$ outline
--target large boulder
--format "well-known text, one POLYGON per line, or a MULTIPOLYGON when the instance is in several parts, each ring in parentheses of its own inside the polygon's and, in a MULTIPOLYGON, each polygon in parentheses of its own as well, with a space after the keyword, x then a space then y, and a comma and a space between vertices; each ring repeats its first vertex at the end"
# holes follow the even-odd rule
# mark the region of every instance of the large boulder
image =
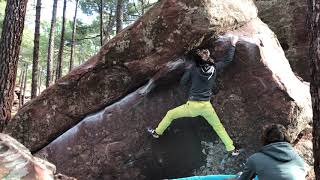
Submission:
POLYGON ((307 169, 309 170, 307 176, 306 180, 313 180, 315 179, 314 166, 313 146, 312 141, 312 131, 311 131, 300 134, 303 135, 296 143, 294 147, 295 149, 301 157, 305 160, 307 169))
POLYGON ((6 180, 75 180, 77 179, 61 174, 54 174, 56 171, 56 166, 42 159, 33 156, 28 149, 16 140, 8 135, 0 133, 0 178, 6 180))
POLYGON ((168 62, 197 46, 209 35, 223 33, 241 26, 258 15, 255 5, 251 0, 219 1, 210 0, 204 1, 182 0, 162 0, 155 4, 143 17, 138 19, 135 23, 125 29, 101 48, 97 55, 96 55, 61 79, 54 85, 45 90, 42 94, 22 107, 6 128, 5 131, 17 139, 33 152, 39 150, 76 124, 87 115, 97 111, 108 105, 110 105, 121 99, 129 93, 134 91, 149 80, 152 76, 168 62))
MULTIPOLYGON (((274 33, 259 18, 255 18, 240 28, 228 33, 240 36, 241 38, 237 45, 235 59, 228 69, 223 72, 219 83, 220 91, 212 100, 213 105, 231 137, 242 150, 241 155, 237 158, 227 158, 224 146, 208 124, 201 118, 184 118, 175 121, 160 139, 150 139, 145 130, 147 126, 156 126, 168 110, 186 101, 186 93, 177 85, 183 64, 189 63, 183 58, 178 58, 164 66, 147 84, 111 105, 106 106, 103 110, 88 116, 75 126, 37 153, 38 156, 48 159, 57 165, 58 170, 81 179, 154 179, 173 178, 194 175, 202 175, 216 173, 234 173, 240 170, 247 157, 258 150, 261 146, 259 133, 264 125, 270 123, 282 123, 289 129, 292 142, 312 119, 311 104, 308 84, 301 81, 295 76, 274 33)), ((214 40, 208 40, 207 44, 213 44, 214 40)), ((218 56, 224 53, 218 52, 218 56)))
POLYGON ((31 179, 36 180, 54 180, 54 174, 56 169, 54 165, 37 157, 33 157, 28 149, 26 148, 20 143, 11 137, 5 134, 0 133, 0 179, 4 179, 31 180, 31 179))
POLYGON ((310 77, 308 60, 309 54, 310 40, 308 24, 308 7, 307 0, 256 0, 255 3, 259 11, 258 16, 274 31, 277 36, 282 47, 289 61, 294 72, 300 76, 306 81, 310 81, 310 77))

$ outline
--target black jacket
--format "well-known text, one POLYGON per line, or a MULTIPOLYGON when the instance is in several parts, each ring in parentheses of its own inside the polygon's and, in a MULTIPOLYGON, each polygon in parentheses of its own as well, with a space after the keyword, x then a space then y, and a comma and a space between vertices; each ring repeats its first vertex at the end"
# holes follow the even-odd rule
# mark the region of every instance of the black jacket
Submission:
POLYGON ((217 62, 212 65, 206 64, 201 65, 197 64, 193 64, 184 74, 181 79, 181 84, 185 86, 187 86, 191 82, 191 86, 189 92, 189 100, 196 101, 209 101, 213 93, 216 89, 216 79, 217 73, 222 72, 223 68, 230 64, 232 62, 235 50, 235 46, 230 46, 232 47, 229 47, 228 51, 224 57, 220 59, 217 59, 217 62))

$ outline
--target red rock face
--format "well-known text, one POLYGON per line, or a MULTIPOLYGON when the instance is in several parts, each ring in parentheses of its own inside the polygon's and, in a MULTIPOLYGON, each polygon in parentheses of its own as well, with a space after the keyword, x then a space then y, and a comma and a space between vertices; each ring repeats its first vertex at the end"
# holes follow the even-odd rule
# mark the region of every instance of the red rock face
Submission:
POLYGON ((259 133, 264 125, 270 123, 280 123, 288 126, 293 141, 311 120, 310 96, 308 86, 299 80, 293 73, 277 40, 267 26, 257 18, 236 31, 230 33, 239 35, 242 39, 238 42, 234 62, 223 73, 219 79, 220 91, 218 95, 212 98, 212 102, 222 122, 236 144, 242 148, 244 152, 241 156, 232 160, 224 158, 225 149, 208 124, 201 118, 183 118, 175 121, 159 140, 153 140, 144 132, 147 126, 156 126, 168 110, 186 101, 186 94, 177 85, 180 66, 176 66, 177 70, 167 73, 160 73, 156 80, 129 95, 99 112, 89 116, 36 154, 43 156, 56 164, 59 171, 81 179, 154 179, 173 178, 194 175, 192 174, 202 175, 216 173, 234 173, 241 170, 241 164, 245 162, 246 157, 260 148, 260 137, 259 133), (155 87, 152 91, 143 95, 147 87, 155 87))
POLYGON ((310 81, 309 66, 308 62, 309 62, 308 56, 310 45, 310 37, 308 29, 308 24, 307 19, 309 19, 307 15, 308 9, 307 0, 267 0, 259 1, 261 0, 256 0, 255 3, 257 5, 259 12, 258 14, 262 21, 269 25, 270 28, 274 31, 277 36, 282 47, 289 61, 294 72, 301 77, 306 81, 310 81))
POLYGON ((81 66, 72 71, 71 73, 61 79, 54 85, 45 90, 42 94, 35 99, 24 106, 7 126, 5 131, 17 139, 33 152, 39 150, 76 124, 87 115, 114 103, 147 82, 157 71, 169 61, 181 55, 200 44, 204 38, 213 31, 218 34, 237 27, 257 16, 256 8, 251 0, 236 0, 240 3, 213 1, 199 1, 185 0, 181 1, 171 0, 165 0, 159 2, 131 26, 124 30, 102 47, 98 54, 94 56, 81 66))
POLYGON ((246 43, 240 42, 236 56, 238 60, 235 64, 234 68, 230 69, 230 75, 222 78, 223 84, 226 88, 226 93, 229 92, 229 96, 219 96, 213 100, 216 102, 223 102, 223 106, 217 106, 222 111, 226 111, 223 109, 234 109, 230 113, 226 113, 227 117, 232 116, 247 120, 241 120, 234 123, 230 122, 232 129, 237 132, 236 136, 242 134, 251 140, 248 142, 259 142, 259 136, 251 136, 261 129, 263 124, 269 123, 281 123, 287 125, 294 141, 297 135, 311 120, 311 113, 309 87, 308 84, 304 83, 297 78, 292 71, 288 62, 285 57, 280 45, 273 33, 266 25, 259 20, 255 20, 233 33, 243 35, 244 39, 248 38, 246 43), (244 128, 239 131, 243 123, 247 123, 244 128), (248 128, 253 125, 255 128, 248 128))
POLYGON ((307 175, 306 180, 313 180, 315 179, 314 164, 313 148, 312 139, 312 128, 310 128, 307 132, 303 132, 303 135, 295 145, 294 147, 295 149, 299 154, 304 159, 307 164, 307 169, 308 167, 309 171, 307 175))
MULTIPOLYGON (((161 178, 161 174, 155 175, 154 173, 161 168, 150 149, 153 143, 157 144, 146 133, 146 127, 151 126, 155 126, 158 121, 165 113, 168 108, 172 108, 184 101, 180 91, 176 90, 171 86, 165 86, 168 88, 155 89, 155 92, 145 97, 139 95, 139 91, 134 92, 118 102, 112 105, 107 107, 103 110, 84 119, 76 126, 61 136, 48 146, 37 154, 48 159, 53 160, 57 167, 61 167, 62 173, 67 172, 68 175, 77 175, 73 177, 81 179, 130 179, 161 178), (55 161, 58 159, 62 161, 55 161)), ((199 152, 197 154, 202 154, 198 145, 199 152)))

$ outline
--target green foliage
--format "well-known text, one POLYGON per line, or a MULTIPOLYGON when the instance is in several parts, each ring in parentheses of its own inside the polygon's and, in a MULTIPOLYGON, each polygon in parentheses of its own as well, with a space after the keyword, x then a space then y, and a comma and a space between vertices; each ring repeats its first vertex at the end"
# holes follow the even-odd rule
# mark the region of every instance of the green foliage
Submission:
POLYGON ((83 12, 88 15, 92 15, 97 12, 99 12, 99 10, 100 0, 82 0, 84 1, 80 1, 79 4, 80 7, 83 12))
MULTIPOLYGON (((100 4, 100 0, 82 0, 84 1, 79 1, 79 5, 81 10, 86 14, 88 15, 92 15, 99 14, 100 4)), ((110 13, 110 11, 111 11, 115 12, 116 6, 116 0, 103 0, 103 13, 110 13)))
MULTIPOLYGON (((151 7, 156 0, 124 0, 124 23, 128 25, 129 24, 136 20, 138 17, 142 16, 145 11, 150 7, 151 7)), ((79 4, 82 11, 88 15, 94 15, 98 16, 99 14, 100 0, 84 0, 79 2, 79 4)), ((103 9, 104 23, 107 24, 111 12, 112 12, 111 16, 114 16, 116 10, 117 2, 116 0, 103 0, 103 9)))
MULTIPOLYGON (((86 15, 95 17, 93 21, 89 23, 87 22, 83 22, 78 19, 77 23, 75 55, 74 64, 76 66, 81 64, 95 54, 100 49, 100 21, 99 12, 100 0, 79 0, 79 9, 86 15)), ((26 23, 23 35, 21 49, 20 47, 20 52, 17 77, 19 77, 21 71, 22 71, 24 64, 28 64, 28 83, 31 83, 31 75, 33 52, 33 44, 34 32, 33 28, 35 8, 31 7, 30 12, 26 18, 26 23)), ((124 25, 128 25, 135 21, 139 17, 141 16, 143 11, 145 12, 152 4, 151 2, 155 2, 157 0, 142 0, 124 0, 124 25)), ((48 41, 50 29, 50 22, 42 20, 40 27, 39 67, 40 73, 42 80, 42 86, 44 87, 46 75, 48 41)), ((65 44, 63 58, 63 75, 67 74, 69 69, 70 51, 72 44, 72 21, 67 20, 65 34, 65 44)), ((116 6, 117 0, 103 0, 103 18, 104 30, 106 30, 110 19, 115 16, 116 6)), ((56 30, 54 36, 54 40, 55 44, 54 49, 54 58, 52 64, 52 70, 56 70, 56 62, 60 45, 61 27, 62 26, 61 17, 57 17, 56 30)), ((2 0, 0 0, 0 32, 3 20, 6 2, 2 0)), ((113 27, 111 34, 111 36, 115 35, 115 28, 113 27)))
POLYGON ((99 26, 99 22, 98 20, 94 20, 91 25, 87 25, 80 21, 76 24, 78 24, 77 29, 77 46, 79 47, 80 53, 83 55, 79 57, 86 57, 88 58, 93 55, 100 46, 100 37, 96 35, 100 34, 99 33, 99 28, 95 28, 99 26))
MULTIPOLYGON (((100 34, 100 0, 83 0, 79 2, 79 6, 82 11, 86 14, 90 16, 96 16, 95 20, 89 25, 79 24, 79 30, 83 32, 89 32, 87 35, 91 34, 91 36, 95 34, 96 35, 100 34)), ((124 0, 124 25, 126 26, 131 24, 152 6, 157 0, 124 0)), ((103 27, 104 31, 108 30, 109 21, 115 18, 115 14, 116 10, 117 2, 116 0, 103 0, 103 27)), ((112 37, 115 35, 115 23, 109 35, 112 37)), ((96 41, 98 47, 100 42, 96 41)))

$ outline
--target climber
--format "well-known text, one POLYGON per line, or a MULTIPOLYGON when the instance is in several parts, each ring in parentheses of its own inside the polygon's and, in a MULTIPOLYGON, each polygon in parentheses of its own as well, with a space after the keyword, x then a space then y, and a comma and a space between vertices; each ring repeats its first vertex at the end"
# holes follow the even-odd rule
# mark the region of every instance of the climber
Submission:
MULTIPOLYGON (((181 79, 181 84, 186 85, 190 84, 189 95, 188 101, 184 104, 171 110, 169 110, 156 129, 148 128, 148 132, 155 138, 159 138, 170 124, 171 124, 174 119, 185 117, 193 117, 200 116, 204 117, 207 121, 213 128, 222 141, 226 147, 226 150, 232 155, 238 155, 238 152, 233 144, 233 142, 227 133, 225 129, 221 123, 215 111, 210 102, 210 99, 216 90, 216 85, 215 81, 218 72, 221 72, 224 67, 230 64, 233 59, 235 51, 235 47, 238 37, 236 36, 230 36, 230 43, 226 55, 222 58, 217 58, 217 61, 213 58, 210 57, 210 51, 207 49, 200 49, 196 50, 193 54, 193 58, 194 64, 188 67, 181 79)), ((220 43, 225 41, 225 38, 220 38, 216 41, 220 42, 219 45, 215 46, 214 50, 220 50, 225 47, 225 43, 220 43)))
POLYGON ((295 151, 289 142, 288 134, 285 127, 279 124, 269 124, 271 125, 266 125, 263 129, 261 140, 264 145, 260 151, 250 156, 247 162, 243 172, 238 178, 224 179, 227 180, 251 180, 257 175, 260 180, 300 180, 305 179, 306 171, 305 164, 303 160, 295 151))

